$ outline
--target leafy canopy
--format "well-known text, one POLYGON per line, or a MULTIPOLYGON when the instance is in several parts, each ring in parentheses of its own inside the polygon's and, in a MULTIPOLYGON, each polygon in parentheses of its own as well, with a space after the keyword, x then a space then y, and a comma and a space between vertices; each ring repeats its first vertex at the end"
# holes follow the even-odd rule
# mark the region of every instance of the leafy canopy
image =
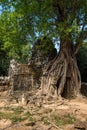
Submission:
POLYGON ((14 30, 13 35, 15 34, 19 36, 17 37, 24 42, 25 39, 25 41, 28 40, 33 39, 37 36, 43 35, 47 35, 51 37, 53 36, 56 37, 61 37, 61 35, 64 39, 69 36, 70 36, 70 41, 71 39, 73 43, 81 42, 86 38, 87 30, 87 25, 86 27, 87 19, 87 0, 46 0, 23 0, 25 1, 19 0, 9 0, 3 0, 0 2, 2 5, 3 9, 3 13, 6 13, 4 12, 9 11, 9 15, 7 14, 8 19, 10 20, 10 24, 14 24, 10 28, 14 30))
POLYGON ((29 51, 31 51, 31 42, 33 45, 33 41, 38 37, 43 36, 47 36, 51 38, 56 38, 60 40, 60 44, 63 43, 61 40, 65 41, 66 39, 73 44, 75 48, 79 48, 82 44, 83 40, 87 38, 87 0, 23 0, 0 0, 0 47, 0 51, 5 51, 7 56, 11 58, 15 58, 23 62, 26 56, 26 58, 30 57, 31 53, 28 54, 29 51))

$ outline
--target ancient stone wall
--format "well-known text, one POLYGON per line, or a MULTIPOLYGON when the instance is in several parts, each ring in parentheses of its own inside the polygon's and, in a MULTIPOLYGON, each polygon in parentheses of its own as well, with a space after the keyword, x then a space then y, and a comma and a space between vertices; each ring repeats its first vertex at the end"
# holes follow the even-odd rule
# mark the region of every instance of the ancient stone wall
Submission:
POLYGON ((10 88, 10 77, 6 77, 5 75, 5 77, 1 76, 0 79, 0 92, 3 91, 11 89, 10 88))
POLYGON ((33 70, 33 66, 26 64, 21 64, 17 63, 14 59, 12 60, 11 60, 9 69, 9 73, 8 74, 10 78, 10 81, 13 91, 18 90, 23 90, 24 91, 29 90, 35 87, 36 87, 37 84, 36 79, 36 73, 34 69, 33 70))
MULTIPOLYGON (((44 70, 45 70, 45 66, 52 60, 56 57, 57 53, 57 50, 54 48, 43 53, 43 50, 41 53, 41 47, 43 46, 43 42, 42 44, 41 40, 37 40, 35 43, 34 47, 32 49, 32 56, 28 64, 21 64, 17 63, 14 59, 10 61, 9 71, 8 73, 8 77, 0 77, 0 92, 3 91, 10 90, 11 94, 14 91, 18 90, 27 91, 32 89, 35 88, 35 89, 41 86, 41 80, 43 80, 44 75, 46 79, 46 75, 43 74, 44 70)), ((81 92, 84 96, 87 96, 87 83, 82 83, 81 92)), ((48 43, 45 46, 47 49, 48 43)), ((50 44, 52 44, 51 42, 50 44)))
POLYGON ((32 49, 32 56, 28 64, 21 64, 17 63, 14 59, 12 61, 11 59, 9 70, 8 76, 9 75, 12 88, 13 92, 15 90, 28 90, 33 88, 37 88, 40 87, 41 83, 41 79, 43 72, 44 67, 48 64, 48 62, 54 58, 57 54, 57 50, 54 47, 53 43, 51 41, 46 43, 45 44, 45 40, 43 37, 43 40, 40 39, 36 41, 32 49), (51 49, 47 47, 49 43, 51 45, 51 49))

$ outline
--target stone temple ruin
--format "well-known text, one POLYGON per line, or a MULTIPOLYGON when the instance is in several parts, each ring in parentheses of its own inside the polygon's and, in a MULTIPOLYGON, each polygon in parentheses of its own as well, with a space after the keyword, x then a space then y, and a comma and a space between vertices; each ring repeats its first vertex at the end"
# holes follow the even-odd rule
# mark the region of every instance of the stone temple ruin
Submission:
MULTIPOLYGON (((9 70, 8 73, 8 77, 4 77, 0 78, 0 90, 2 91, 6 90, 10 90, 12 92, 17 90, 26 91, 31 90, 33 88, 37 89, 36 88, 40 87, 41 83, 41 79, 43 72, 44 69, 47 64, 50 60, 54 59, 54 58, 57 54, 57 50, 54 48, 50 49, 52 50, 48 50, 43 54, 41 51, 40 45, 41 47, 43 43, 42 44, 41 40, 37 40, 35 43, 33 48, 32 49, 32 56, 28 64, 24 64, 16 63, 18 62, 13 59, 10 62, 9 70)), ((46 47, 49 45, 45 46, 46 47)))
POLYGON ((35 84, 34 80, 35 76, 35 75, 34 71, 30 65, 25 64, 21 64, 17 63, 14 59, 12 60, 11 60, 9 69, 9 73, 8 74, 10 78, 10 81, 13 91, 18 90, 28 90, 34 86, 35 84))
MULTIPOLYGON (((16 63, 18 62, 14 60, 14 59, 10 61, 9 71, 8 72, 8 76, 6 77, 1 76, 0 79, 0 92, 7 90, 12 93, 17 90, 23 91, 27 91, 30 90, 34 88, 35 89, 39 88, 41 85, 41 81, 43 73, 44 70, 48 62, 49 62, 55 58, 57 54, 57 50, 54 48, 53 48, 50 50, 48 50, 44 53, 41 52, 41 50, 40 46, 44 45, 43 44, 40 39, 35 42, 33 49, 32 47, 32 56, 28 64, 22 64, 16 63)), ((87 96, 87 83, 82 83, 81 91, 83 95, 87 96)), ((49 45, 45 46, 46 47, 49 45)))

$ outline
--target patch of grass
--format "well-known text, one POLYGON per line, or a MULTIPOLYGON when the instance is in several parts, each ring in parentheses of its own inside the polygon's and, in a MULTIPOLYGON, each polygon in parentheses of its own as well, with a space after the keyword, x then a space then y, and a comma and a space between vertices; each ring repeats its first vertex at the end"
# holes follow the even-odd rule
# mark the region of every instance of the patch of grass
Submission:
POLYGON ((12 122, 12 123, 21 122, 25 120, 26 119, 21 117, 15 116, 14 116, 11 118, 12 122))
POLYGON ((24 115, 25 118, 32 122, 35 122, 35 119, 34 119, 29 111, 27 111, 24 115))
POLYGON ((54 121, 56 125, 61 126, 65 125, 66 124, 74 124, 76 122, 76 118, 72 115, 70 114, 66 114, 68 115, 62 116, 61 117, 56 115, 52 115, 51 119, 52 117, 52 121, 54 121))
POLYGON ((65 116, 64 116, 66 124, 68 123, 69 124, 74 124, 76 121, 76 119, 73 115, 69 114, 65 116))
POLYGON ((41 120, 44 124, 49 125, 50 124, 48 119, 46 118, 48 117, 42 117, 41 120))
POLYGON ((56 125, 60 126, 65 125, 65 124, 64 120, 60 117, 59 117, 56 115, 52 115, 52 119, 55 123, 56 125))
POLYGON ((12 123, 24 121, 22 120, 24 120, 26 119, 19 116, 21 115, 15 115, 15 113, 5 112, 7 113, 1 112, 0 113, 0 119, 8 119, 12 121, 12 123))
POLYGON ((0 120, 5 118, 6 120, 8 118, 8 114, 1 112, 0 113, 0 120))
POLYGON ((60 119, 56 121, 56 125, 60 126, 65 125, 65 124, 64 120, 60 119))
POLYGON ((24 121, 22 120, 26 120, 25 119, 23 116, 22 118, 20 114, 23 112, 23 108, 21 107, 14 108, 6 107, 6 110, 10 110, 7 112, 0 112, 0 119, 8 119, 12 121, 12 123, 24 121), (9 111, 12 110, 12 112, 9 111))
POLYGON ((48 120, 46 119, 42 120, 44 121, 44 124, 49 125, 50 124, 48 120))
POLYGON ((30 118, 31 114, 28 110, 24 115, 26 118, 30 118))
POLYGON ((16 107, 18 108, 13 108, 14 113, 17 114, 21 114, 24 110, 24 108, 22 107, 16 107))
POLYGON ((12 108, 8 106, 4 107, 5 110, 12 111, 16 114, 21 114, 23 112, 24 108, 19 106, 15 108, 12 108))
POLYGON ((0 112, 0 119, 11 119, 14 115, 14 113, 6 112, 0 112))

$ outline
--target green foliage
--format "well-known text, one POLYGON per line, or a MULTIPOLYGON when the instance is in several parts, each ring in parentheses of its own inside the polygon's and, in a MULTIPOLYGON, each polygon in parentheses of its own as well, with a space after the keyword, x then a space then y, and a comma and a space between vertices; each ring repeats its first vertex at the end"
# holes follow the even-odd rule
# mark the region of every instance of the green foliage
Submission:
POLYGON ((0 112, 0 119, 8 119, 12 121, 12 123, 20 122, 25 120, 25 118, 23 117, 21 117, 21 113, 23 112, 23 108, 21 107, 13 108, 7 107, 3 109, 8 110, 8 112, 0 112), (11 112, 10 113, 10 111, 11 111, 11 112))
MULTIPOLYGON (((1 0, 0 2, 1 10, 2 10, 0 14, 0 52, 4 51, 6 54, 7 59, 3 62, 5 63, 0 63, 0 68, 3 68, 3 64, 10 63, 9 62, 9 60, 13 58, 19 61, 20 62, 26 63, 28 58, 30 58, 31 54, 31 43, 33 46, 33 41, 38 37, 43 36, 47 36, 51 38, 52 40, 52 37, 58 38, 59 36, 64 42, 66 39, 70 41, 71 44, 71 41, 73 45, 81 43, 85 38, 87 33, 86 25, 87 21, 87 0, 57 0, 32 0, 14 0, 1 0)), ((47 50, 52 47, 51 45, 47 40, 44 45, 39 49, 43 50, 45 45, 46 45, 47 50)), ((60 39, 60 44, 63 43, 60 39)), ((3 55, 2 60, 5 59, 3 55)), ((3 72, 2 72, 0 69, 0 73, 5 73, 3 72)), ((6 66, 4 69, 5 70, 6 66)))
POLYGON ((14 108, 12 109, 16 115, 21 114, 23 111, 24 110, 22 106, 21 108, 20 106, 16 108, 14 108))
POLYGON ((7 73, 7 69, 9 65, 9 58, 6 52, 6 50, 5 52, 2 48, 2 43, 1 41, 0 48, 0 75, 7 75, 8 71, 7 73))
POLYGON ((52 0, 43 0, 45 1, 36 0, 30 1, 32 0, 24 0, 26 1, 18 0, 20 1, 15 0, 15 2, 13 1, 8 1, 0 2, 3 8, 2 14, 1 17, 3 16, 3 18, 2 18, 5 24, 5 31, 7 28, 8 35, 12 37, 12 40, 23 43, 25 43, 30 40, 34 39, 38 32, 39 37, 41 35, 47 35, 56 37, 63 35, 61 36, 65 38, 67 37, 71 34, 69 33, 73 34, 70 36, 76 40, 79 36, 81 31, 82 31, 80 27, 84 25, 86 25, 87 19, 86 15, 87 13, 87 0, 82 0, 84 1, 79 0, 75 1, 71 0, 58 0, 60 1, 52 0), (76 36, 77 34, 77 38, 76 36))
MULTIPOLYGON (((2 11, 0 15, 0 54, 2 53, 2 55, 0 55, 0 60, 1 58, 0 63, 0 75, 5 75, 7 74, 7 70, 9 66, 10 59, 14 59, 13 58, 20 62, 26 63, 30 57, 31 53, 31 44, 29 42, 28 34, 26 33, 28 33, 27 28, 28 28, 27 26, 25 30, 24 27, 25 24, 21 26, 22 23, 20 23, 20 26, 19 23, 20 22, 22 21, 20 20, 23 15, 22 16, 21 12, 17 13, 16 10, 14 11, 15 6, 15 2, 9 1, 0 1, 0 3, 2 7, 2 11)), ((19 8, 18 10, 20 10, 19 8)))
POLYGON ((72 115, 70 114, 66 114, 68 115, 61 116, 61 117, 57 115, 52 115, 51 119, 52 117, 52 120, 57 124, 55 125, 62 126, 68 124, 74 124, 76 122, 76 118, 72 115))
POLYGON ((35 122, 35 119, 34 119, 29 111, 27 111, 24 115, 25 118, 32 122, 35 122))
POLYGON ((54 45, 51 39, 46 37, 40 37, 37 41, 36 45, 36 49, 40 50, 42 54, 42 55, 50 53, 54 48, 54 45))
POLYGON ((74 124, 76 121, 76 119, 73 115, 69 114, 64 116, 65 120, 66 123, 70 124, 74 124))
POLYGON ((64 119, 61 118, 56 115, 52 115, 52 120, 57 124, 55 125, 62 126, 60 125, 65 125, 64 119))
POLYGON ((49 125, 50 123, 48 118, 46 117, 42 117, 41 120, 45 125, 49 125))
POLYGON ((9 57, 6 57, 6 59, 2 58, 4 59, 0 59, 0 75, 3 76, 1 75, 5 76, 8 75, 8 71, 9 63, 9 57))

